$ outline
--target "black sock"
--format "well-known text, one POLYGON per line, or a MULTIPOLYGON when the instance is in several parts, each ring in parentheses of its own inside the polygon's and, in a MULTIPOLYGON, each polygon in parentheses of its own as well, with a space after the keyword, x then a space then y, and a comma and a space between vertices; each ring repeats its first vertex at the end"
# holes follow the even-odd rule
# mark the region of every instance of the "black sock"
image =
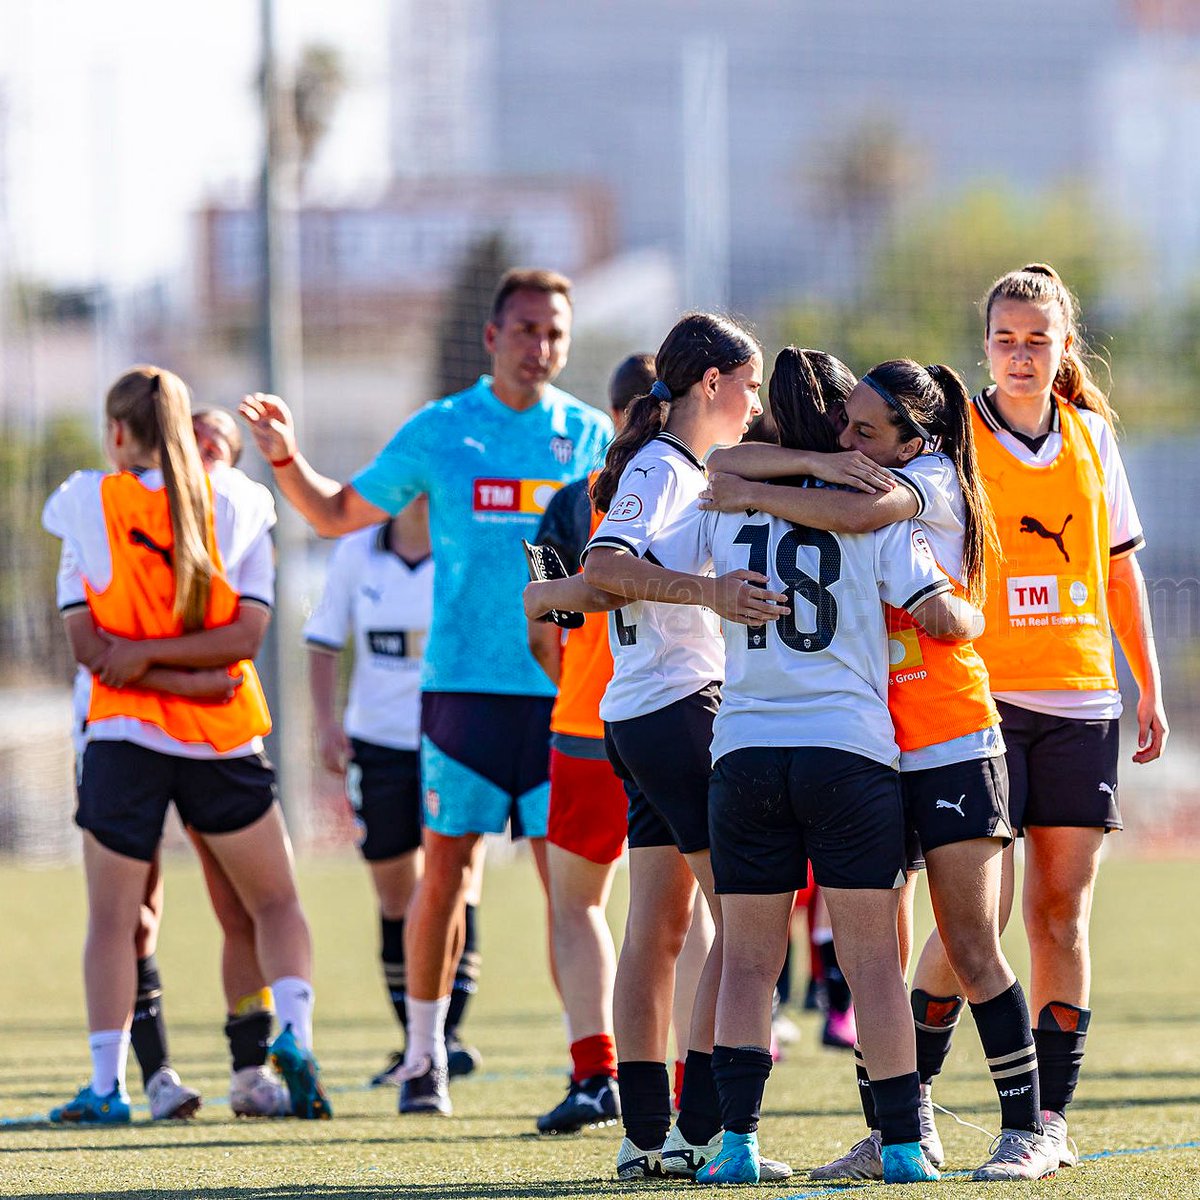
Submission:
POLYGON ((910 1000, 914 1017, 918 1075, 922 1084, 929 1084, 940 1071, 949 1052, 954 1031, 957 1025, 964 1001, 962 996, 935 997, 919 988, 912 988, 910 1000))
POLYGON ((784 959, 779 978, 776 984, 776 989, 780 1007, 785 1006, 791 1001, 792 988, 791 969, 792 949, 790 937, 786 946, 784 959))
POLYGON ((622 1119, 626 1135, 640 1150, 655 1150, 662 1146, 670 1129, 671 1097, 666 1065, 662 1062, 631 1061, 618 1063, 618 1083, 621 1100, 622 1119))
POLYGON ((757 1131, 765 1086, 772 1067, 772 1060, 769 1050, 751 1046, 736 1047, 714 1046, 712 1058, 712 1069, 720 1099, 722 1123, 727 1131, 740 1134, 749 1134, 757 1131))
POLYGON ((404 934, 405 922, 403 918, 396 920, 381 917, 381 959, 387 991, 401 1029, 407 1034, 406 989, 406 969, 404 949, 404 934))
POLYGON ((720 1129, 722 1124, 720 1104, 713 1072, 712 1055, 688 1049, 686 1058, 677 1124, 682 1135, 693 1145, 702 1145, 710 1141, 720 1129))
POLYGON ((826 993, 830 1011, 841 1013, 848 1011, 851 1003, 851 995, 849 986, 839 966, 834 944, 832 940, 820 944, 819 949, 823 970, 826 993))
POLYGON ((1039 1078, 1037 1060, 1025 998, 1019 982, 1014 982, 1012 986, 988 1001, 970 1007, 999 1098, 1002 1128, 1041 1132, 1039 1078))
POLYGON ((229 1046, 233 1070, 237 1071, 247 1067, 257 1067, 265 1064, 271 1039, 272 1023, 272 1013, 258 1010, 240 1017, 231 1015, 227 1019, 224 1030, 229 1046))
POLYGON ((1040 1077, 1041 1107, 1063 1115, 1074 1096, 1084 1055, 1087 1032, 1092 1011, 1062 1002, 1055 1001, 1044 1006, 1039 1015, 1037 1027, 1033 1031, 1040 1077))
POLYGON ((877 1117, 870 1079, 866 1069, 860 1045, 856 1044, 854 1048, 855 1071, 860 1101, 867 1126, 870 1131, 878 1129, 877 1117))
POLYGON ((916 1071, 910 1074, 882 1080, 871 1080, 871 1086, 883 1145, 920 1142, 920 1129, 918 1111, 920 1081, 916 1071))
POLYGON ((155 956, 152 954, 137 961, 137 991, 131 1031, 131 1043, 141 1071, 144 1085, 160 1069, 169 1063, 166 1027, 162 1009, 162 989, 155 956))
POLYGON ((469 999, 477 990, 481 961, 478 945, 476 922, 476 906, 468 904, 465 910, 465 929, 463 950, 456 968, 445 1026, 445 1034, 448 1039, 457 1034, 458 1027, 464 1018, 469 999))

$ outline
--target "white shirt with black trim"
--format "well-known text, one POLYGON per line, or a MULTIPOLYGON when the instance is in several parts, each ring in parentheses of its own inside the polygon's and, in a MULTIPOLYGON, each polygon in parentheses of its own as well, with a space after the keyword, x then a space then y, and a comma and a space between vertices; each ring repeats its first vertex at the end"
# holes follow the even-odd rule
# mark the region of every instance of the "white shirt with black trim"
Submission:
MULTIPOLYGON (((694 605, 631 601, 609 615, 609 632, 615 670, 600 705, 600 717, 609 722, 650 714, 723 677, 724 659, 719 620, 712 611, 694 605)), ((700 575, 712 575, 711 555, 701 548, 698 498, 707 481, 704 467, 683 441, 665 432, 645 444, 625 467, 609 510, 586 546, 584 556, 598 545, 618 548, 671 570, 700 575)))
POLYGON ((349 737, 393 749, 416 750, 420 743, 420 710, 421 670, 432 613, 434 565, 432 555, 410 564, 387 546, 388 524, 362 529, 339 540, 330 559, 322 599, 303 629, 308 646, 338 653, 353 638, 354 661, 343 725, 349 737))
MULTIPOLYGON (((1100 462, 1109 523, 1110 559, 1121 557, 1137 551, 1145 545, 1144 533, 1114 433, 1101 416, 1089 410, 1075 409, 1092 441, 1100 462)), ((1035 712, 1074 719, 1102 720, 1119 718, 1122 712, 1121 696, 1117 689, 1065 690, 993 692, 995 699, 1035 712)), ((1063 446, 1057 407, 1053 408, 1051 430, 1036 450, 1014 435, 995 408, 993 388, 973 398, 973 402, 981 418, 1003 447, 1020 462, 1030 467, 1047 467, 1054 462, 1063 446)))
POLYGON ((790 595, 792 612, 760 627, 724 622, 726 669, 723 701, 715 722, 712 749, 713 762, 736 748, 819 746, 841 749, 895 768, 900 758, 887 702, 889 659, 882 601, 910 612, 928 598, 951 590, 951 583, 938 568, 922 535, 911 521, 898 522, 867 534, 854 535, 813 530, 761 512, 755 514, 703 513, 701 542, 719 574, 744 568, 768 575, 770 589, 790 595))
MULTIPOLYGON (((271 531, 277 519, 272 493, 236 468, 218 467, 212 473, 214 527, 227 581, 243 602, 271 609, 274 601, 275 563, 271 531)), ((100 493, 104 471, 75 472, 48 500, 43 511, 43 526, 63 541, 56 581, 56 602, 62 615, 87 607, 84 579, 99 592, 111 583, 112 563, 100 493)), ((127 717, 113 717, 90 727, 86 720, 91 694, 91 673, 78 666, 73 685, 73 739, 77 755, 82 753, 89 739, 126 740, 164 753, 193 758, 237 757, 262 751, 262 738, 255 738, 224 756, 205 744, 178 742, 158 727, 127 717)), ((140 472, 140 481, 151 491, 164 487, 160 470, 140 472)))

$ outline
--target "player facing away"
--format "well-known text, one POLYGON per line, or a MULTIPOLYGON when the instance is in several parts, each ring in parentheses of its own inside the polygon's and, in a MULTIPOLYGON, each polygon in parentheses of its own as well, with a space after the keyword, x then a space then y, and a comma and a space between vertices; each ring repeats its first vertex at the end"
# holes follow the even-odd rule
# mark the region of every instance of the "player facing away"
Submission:
MULTIPOLYGON (((974 398, 971 414, 982 476, 996 516, 1000 545, 987 555, 987 631, 977 640, 1003 720, 1012 822, 1024 838, 1023 914, 1031 953, 1030 995, 1045 1127, 1061 1166, 1076 1165, 1065 1118, 1079 1078, 1091 1016, 1089 922, 1104 835, 1123 826, 1117 798, 1118 727, 1121 705, 1114 665, 1112 634, 1118 635, 1138 688, 1136 764, 1150 762, 1161 755, 1168 733, 1145 585, 1135 554, 1145 540, 1116 442, 1109 400, 1089 375, 1071 294, 1051 266, 1033 264, 997 279, 985 298, 985 349, 994 385, 974 398)), ((958 1002, 963 990, 935 934, 919 957, 914 984, 946 1006, 958 1002)), ((949 1051, 952 1025, 917 1030, 931 1079, 949 1051)), ((1009 858, 1004 916, 1010 911, 1012 866, 1009 858)))
MULTIPOLYGON (((829 910, 841 963, 855 996, 859 1033, 882 1134, 883 1179, 892 1183, 938 1178, 920 1146, 915 1049, 897 940, 898 897, 905 880, 905 815, 897 770, 899 754, 887 705, 887 641, 881 600, 909 613, 917 623, 955 641, 967 635, 980 614, 955 598, 923 539, 907 521, 861 535, 835 534, 762 513, 702 513, 699 534, 718 571, 744 567, 767 577, 767 587, 783 595, 782 613, 774 623, 725 627, 725 695, 713 729, 710 813, 713 871, 723 916, 723 960, 713 1061, 725 1131, 721 1152, 696 1176, 700 1183, 757 1182, 760 1176, 757 1128, 764 1086, 770 1071, 771 990, 783 961, 794 892, 806 884, 809 860, 829 910)), ((796 379, 797 356, 784 350, 771 377, 772 412, 784 447, 832 451, 837 440, 812 377, 796 379)))
MULTIPOLYGON (((1003 742, 983 660, 970 642, 948 645, 928 636, 901 611, 887 609, 890 661, 888 702, 901 752, 900 772, 911 836, 907 901, 910 907, 917 863, 925 863, 935 916, 969 1001, 998 1094, 1003 1132, 990 1159, 974 1173, 978 1180, 1039 1178, 1058 1166, 1042 1130, 1033 1039, 1024 994, 998 944, 1003 847, 1011 841, 1003 742)), ((837 531, 870 530, 911 517, 960 597, 981 603, 984 593, 984 561, 995 530, 978 470, 967 388, 950 368, 895 359, 871 369, 857 385, 848 372, 838 386, 822 388, 827 399, 845 411, 840 444, 891 470, 898 486, 868 495, 762 485, 741 487, 715 475, 711 492, 723 493, 722 508, 759 505, 778 515, 837 531)), ((861 1052, 856 1065, 869 1134, 846 1154, 812 1173, 817 1180, 881 1178, 880 1138, 861 1052)), ((915 987, 911 999, 917 1029, 948 1025, 958 1019, 962 998, 951 1006, 915 987)), ((934 1123, 923 1054, 917 1054, 922 1078, 922 1143, 931 1162, 940 1167, 944 1158, 934 1123)), ((802 460, 784 450, 762 449, 758 466, 774 474, 803 468, 802 460)), ((911 948, 911 918, 902 924, 902 964, 906 967, 911 948)), ((723 461, 754 473, 747 455, 734 450, 723 461)))
MULTIPOLYGON (((130 1119, 124 1074, 135 991, 134 934, 167 807, 173 801, 185 823, 202 835, 254 920, 259 960, 268 973, 283 1029, 270 1049, 287 1083, 295 1116, 324 1117, 331 1115, 311 1049, 311 941, 295 888, 287 837, 275 800, 273 772, 260 751, 271 720, 251 661, 269 619, 270 594, 256 600, 236 594, 225 572, 263 538, 274 510, 248 500, 224 473, 205 476, 191 427, 186 386, 176 376, 153 367, 136 367, 120 377, 107 394, 105 448, 115 472, 77 472, 48 499, 43 516, 44 527, 67 544, 84 583, 85 602, 66 624, 76 657, 93 672, 76 820, 83 830, 90 921, 84 959, 93 1077, 74 1100, 51 1112, 53 1121, 121 1122, 130 1119), (222 705, 159 689, 163 668, 232 668, 222 705)), ((213 689, 202 682, 199 695, 210 698, 213 689)))
POLYGON ((569 280, 549 271, 516 269, 501 279, 483 336, 494 370, 467 390, 427 405, 402 427, 374 461, 345 485, 317 474, 298 450, 292 417, 281 399, 249 395, 240 407, 258 445, 272 465, 281 491, 320 534, 333 537, 388 519, 422 492, 429 496, 431 541, 436 564, 433 615, 422 678, 423 879, 405 922, 408 1042, 400 1099, 401 1112, 450 1112, 444 1026, 459 949, 472 860, 483 834, 511 828, 514 837, 528 837, 543 882, 548 800, 549 720, 554 688, 528 652, 520 593, 527 576, 519 540, 532 538, 547 502, 562 485, 596 466, 613 432, 609 417, 552 386, 568 356, 572 312, 569 280))

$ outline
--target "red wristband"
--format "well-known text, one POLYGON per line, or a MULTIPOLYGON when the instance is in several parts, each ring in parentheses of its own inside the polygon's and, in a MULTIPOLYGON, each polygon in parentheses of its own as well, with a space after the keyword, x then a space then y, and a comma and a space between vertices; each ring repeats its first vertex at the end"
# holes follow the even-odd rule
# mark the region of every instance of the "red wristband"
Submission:
POLYGON ((280 460, 270 460, 270 464, 273 469, 281 469, 291 464, 296 459, 296 453, 290 455, 280 460))

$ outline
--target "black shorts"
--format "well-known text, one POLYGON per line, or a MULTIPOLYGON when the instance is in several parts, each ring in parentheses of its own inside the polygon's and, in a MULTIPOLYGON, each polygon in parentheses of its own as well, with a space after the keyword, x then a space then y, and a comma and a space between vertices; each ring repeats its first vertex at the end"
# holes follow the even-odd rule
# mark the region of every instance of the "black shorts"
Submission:
POLYGON ((897 771, 869 759, 841 750, 818 747, 757 747, 735 750, 721 757, 713 770, 710 803, 711 859, 717 894, 780 894, 806 887, 810 859, 815 882, 822 887, 854 889, 895 889, 905 883, 905 815, 897 771))
POLYGON ((276 799, 275 772, 264 754, 215 759, 198 759, 163 753, 126 741, 91 741, 84 750, 75 823, 92 834, 103 846, 117 853, 149 863, 161 839, 167 808, 173 801, 184 824, 202 834, 232 833, 247 827, 263 816, 276 799))
POLYGON ((922 852, 927 852, 945 845, 981 838, 999 837, 1008 842, 1012 837, 1008 813, 1008 781, 1004 756, 967 760, 932 768, 901 773, 900 778, 908 822, 918 839, 922 852))
POLYGON ((391 748, 351 738, 351 755, 346 774, 346 793, 359 830, 359 847, 366 861, 384 861, 415 850, 421 845, 421 781, 418 751, 391 748))
POLYGON ((1007 753, 1010 817, 1016 833, 1027 825, 1097 828, 1107 831, 1123 829, 1117 792, 1119 749, 1119 720, 1081 720, 1043 714, 998 701, 1007 753))
POLYGON ((623 783, 629 798, 628 844, 630 849, 675 845, 684 854, 709 848, 708 796, 711 771, 710 753, 713 721, 720 704, 720 684, 711 682, 695 693, 644 716, 605 723, 605 747, 614 770, 623 783))

